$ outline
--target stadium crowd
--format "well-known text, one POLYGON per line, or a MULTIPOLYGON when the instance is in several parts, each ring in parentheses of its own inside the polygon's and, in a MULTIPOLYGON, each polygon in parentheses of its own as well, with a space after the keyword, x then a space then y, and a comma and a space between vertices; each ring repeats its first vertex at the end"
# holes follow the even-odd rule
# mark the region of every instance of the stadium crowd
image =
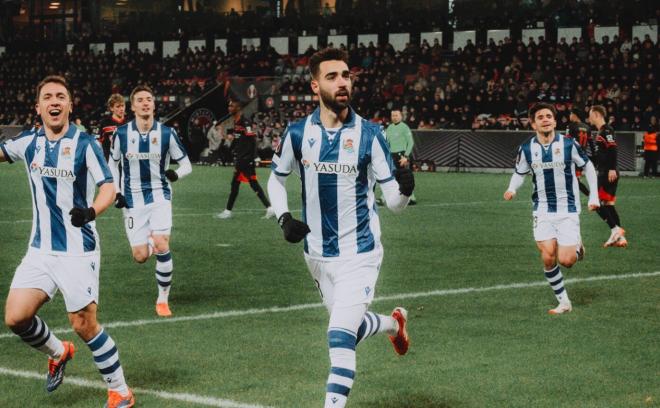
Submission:
MULTIPOLYGON (((427 129, 477 128, 482 129, 528 129, 529 125, 526 119, 528 105, 538 101, 555 103, 559 112, 559 128, 567 126, 569 109, 601 104, 607 106, 611 125, 618 130, 647 130, 649 124, 657 122, 659 104, 658 59, 658 43, 648 37, 640 39, 605 38, 600 44, 593 40, 561 39, 556 45, 540 38, 525 44, 508 40, 480 45, 470 43, 450 54, 437 43, 408 44, 403 51, 395 51, 391 44, 376 45, 372 43, 349 46, 350 66, 355 75, 353 105, 364 116, 386 125, 391 107, 402 107, 406 121, 412 128, 427 129)), ((74 114, 88 128, 93 129, 106 110, 105 102, 109 94, 116 92, 126 94, 138 83, 150 83, 159 97, 157 116, 162 117, 213 87, 235 76, 252 77, 272 76, 281 78, 280 95, 311 95, 306 67, 312 48, 300 56, 280 56, 270 47, 264 49, 244 46, 240 53, 227 55, 220 50, 194 49, 164 58, 148 52, 130 51, 94 53, 75 49, 68 53, 46 52, 30 52, 6 53, 0 60, 0 124, 31 126, 34 120, 34 84, 47 74, 61 73, 71 82, 74 90, 74 114)), ((261 112, 252 119, 266 133, 285 127, 287 122, 306 115, 314 104, 311 99, 297 98, 261 112)))

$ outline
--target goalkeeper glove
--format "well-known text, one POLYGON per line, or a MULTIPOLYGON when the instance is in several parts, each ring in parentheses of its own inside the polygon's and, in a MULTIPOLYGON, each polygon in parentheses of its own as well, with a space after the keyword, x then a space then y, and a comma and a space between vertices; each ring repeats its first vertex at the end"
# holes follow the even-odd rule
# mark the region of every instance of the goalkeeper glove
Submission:
POLYGON ((412 170, 405 168, 395 170, 394 175, 396 180, 399 185, 399 190, 402 195, 409 197, 412 195, 415 185, 414 178, 412 170))
POLYGON ((115 202, 115 207, 118 208, 127 208, 127 203, 125 198, 121 193, 117 193, 116 195, 115 202))
POLYGON ((165 171, 165 175, 167 179, 171 182, 173 182, 177 181, 179 177, 175 170, 169 169, 165 171))
POLYGON ((302 240, 310 231, 309 226, 305 223, 301 221, 294 219, 290 213, 286 212, 280 216, 278 222, 284 232, 284 236, 286 240, 292 243, 296 243, 302 240))
POLYGON ((71 224, 76 227, 81 227, 89 222, 94 220, 96 217, 96 213, 93 207, 85 208, 86 209, 80 208, 75 207, 70 210, 69 214, 71 215, 71 224))

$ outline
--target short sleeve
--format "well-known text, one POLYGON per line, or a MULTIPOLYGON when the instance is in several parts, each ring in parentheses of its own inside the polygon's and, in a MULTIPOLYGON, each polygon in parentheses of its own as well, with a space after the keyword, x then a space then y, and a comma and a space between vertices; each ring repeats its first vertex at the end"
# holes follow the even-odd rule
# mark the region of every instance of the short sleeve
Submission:
POLYGON ((394 179, 393 171, 394 169, 394 165, 392 161, 391 154, 385 140, 385 134, 381 131, 377 131, 375 136, 373 139, 371 149, 372 154, 371 163, 372 170, 378 183, 385 183, 394 179))
POLYGON ((34 133, 28 132, 24 132, 6 142, 0 144, 0 148, 8 162, 11 163, 18 161, 24 161, 25 159, 26 151, 31 142, 32 142, 34 137, 34 133))
POLYGON ((99 186, 106 183, 111 183, 113 180, 110 170, 104 158, 101 146, 96 140, 90 140, 86 153, 86 159, 87 167, 98 187, 99 186))
POLYGON ((589 161, 588 157, 584 151, 579 145, 576 141, 573 141, 572 146, 572 152, 571 157, 573 162, 579 167, 583 167, 589 161))
POLYGON ((288 176, 295 167, 295 163, 296 161, 289 129, 287 129, 284 133, 282 137, 275 153, 272 158, 271 169, 277 176, 288 176))
POLYGON ((121 143, 119 135, 119 132, 116 130, 114 131, 111 137, 111 147, 110 156, 113 160, 118 161, 121 159, 121 143))
POLYGON ((177 133, 174 129, 171 129, 169 148, 169 154, 174 160, 178 161, 182 159, 188 155, 177 133))
POLYGON ((529 163, 526 157, 522 146, 520 146, 518 150, 515 167, 515 172, 521 175, 524 175, 530 172, 531 168, 530 169, 529 163))

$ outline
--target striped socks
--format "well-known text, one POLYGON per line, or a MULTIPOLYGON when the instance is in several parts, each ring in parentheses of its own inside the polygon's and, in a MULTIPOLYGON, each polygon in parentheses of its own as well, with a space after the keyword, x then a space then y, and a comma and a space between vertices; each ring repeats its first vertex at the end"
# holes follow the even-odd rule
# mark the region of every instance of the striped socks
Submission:
POLYGON ((337 328, 331 328, 328 332, 328 339, 331 368, 327 383, 325 403, 324 408, 341 408, 345 407, 348 396, 352 387, 355 375, 356 363, 356 356, 355 352, 356 342, 356 335, 348 330, 337 328))
POLYGON ((55 335, 51 333, 46 323, 42 319, 34 315, 30 327, 26 330, 18 335, 23 341, 32 347, 46 354, 55 360, 59 359, 64 351, 64 347, 62 343, 55 335))
POLYGON ((94 361, 106 384, 110 390, 118 392, 122 395, 128 395, 129 391, 128 387, 125 381, 123 370, 120 364, 118 351, 112 338, 102 329, 94 338, 87 342, 89 347, 92 352, 94 361))
POLYGON ((168 298, 171 284, 173 269, 173 264, 171 252, 169 251, 160 254, 156 253, 156 278, 159 290, 159 293, 157 303, 168 303, 168 298))
POLYGON ((565 303, 569 301, 567 292, 564 287, 563 276, 560 269, 558 264, 550 270, 544 270, 544 274, 548 282, 552 288, 558 301, 561 303, 565 303))
POLYGON ((391 335, 396 335, 398 327, 396 321, 390 316, 379 315, 372 312, 366 312, 358 331, 356 340, 357 344, 374 335, 380 333, 385 332, 391 335))

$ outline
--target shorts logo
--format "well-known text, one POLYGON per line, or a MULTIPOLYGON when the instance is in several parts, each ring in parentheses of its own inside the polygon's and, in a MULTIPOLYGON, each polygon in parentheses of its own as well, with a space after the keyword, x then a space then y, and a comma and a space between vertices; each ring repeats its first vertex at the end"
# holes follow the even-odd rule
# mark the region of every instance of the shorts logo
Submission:
POLYGON ((88 287, 87 290, 88 293, 91 297, 92 291, 91 287, 88 287))
POLYGON ((365 295, 368 296, 369 296, 369 295, 371 292, 371 288, 367 286, 366 288, 365 286, 364 292, 365 290, 365 295))
POLYGON ((92 270, 95 270, 96 265, 95 262, 91 262, 91 263, 90 265, 92 270))
POLYGON ((353 144, 353 140, 351 139, 346 139, 343 144, 343 149, 348 153, 353 153, 354 151, 353 144))

